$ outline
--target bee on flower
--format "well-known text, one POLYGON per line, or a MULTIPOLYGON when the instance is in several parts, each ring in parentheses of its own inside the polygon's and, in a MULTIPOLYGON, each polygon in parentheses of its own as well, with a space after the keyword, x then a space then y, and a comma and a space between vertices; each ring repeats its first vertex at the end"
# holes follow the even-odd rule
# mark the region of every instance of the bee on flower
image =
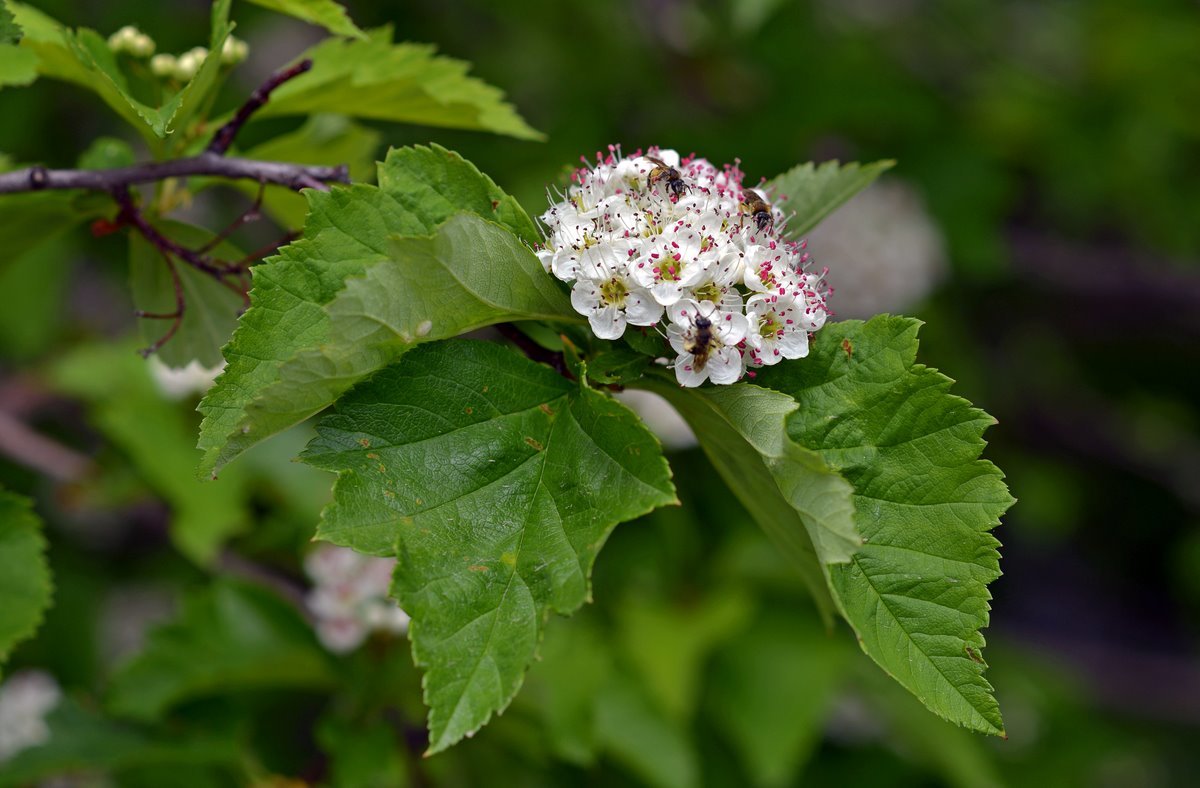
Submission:
POLYGON ((719 167, 700 157, 654 147, 625 156, 617 146, 573 172, 566 192, 551 197, 551 206, 540 218, 546 230, 546 243, 536 252, 546 272, 571 285, 571 302, 600 339, 620 339, 629 325, 654 327, 678 354, 670 363, 681 386, 694 387, 706 381, 720 385, 735 383, 754 368, 808 355, 810 334, 823 326, 827 315, 823 277, 807 270, 811 263, 803 242, 789 241, 784 234, 788 217, 774 204, 780 198, 761 186, 747 187, 738 163, 719 167))

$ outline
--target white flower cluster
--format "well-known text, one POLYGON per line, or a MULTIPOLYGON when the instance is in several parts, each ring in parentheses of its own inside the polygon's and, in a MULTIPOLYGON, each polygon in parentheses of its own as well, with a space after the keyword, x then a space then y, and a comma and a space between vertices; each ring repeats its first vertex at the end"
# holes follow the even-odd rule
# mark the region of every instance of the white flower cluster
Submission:
POLYGON ((147 58, 155 52, 156 45, 153 39, 140 31, 136 26, 126 25, 111 35, 107 40, 108 48, 117 54, 126 53, 137 58, 147 58))
POLYGON ((58 705, 61 698, 61 690, 53 677, 43 671, 23 671, 8 677, 0 687, 0 763, 9 759, 22 750, 45 743, 51 734, 44 718, 58 705))
POLYGON ((401 634, 408 630, 409 616, 387 597, 396 560, 367 556, 346 548, 323 544, 309 554, 305 562, 305 571, 315 583, 306 600, 309 609, 317 619, 317 636, 328 649, 336 653, 346 653, 358 647, 373 630, 401 634))
POLYGON ((547 245, 537 253, 547 271, 572 286, 571 301, 576 310, 587 317, 593 332, 602 339, 618 339, 629 326, 653 326, 664 334, 677 355, 673 363, 678 383, 691 388, 705 382, 731 384, 758 367, 808 355, 809 334, 823 327, 827 315, 823 274, 810 272, 804 243, 784 240, 785 216, 767 202, 771 195, 743 186, 743 174, 736 164, 720 168, 694 155, 682 159, 675 151, 655 148, 626 157, 612 146, 607 156, 598 153, 596 163, 574 171, 569 191, 540 218, 547 229, 547 245))
MULTIPOLYGON (((209 50, 202 46, 197 46, 180 55, 164 54, 155 55, 150 61, 150 69, 153 74, 164 79, 173 79, 179 82, 186 82, 194 78, 209 55, 209 50)), ((223 44, 220 59, 222 64, 226 66, 236 65, 247 58, 249 51, 248 43, 229 35, 223 44)))

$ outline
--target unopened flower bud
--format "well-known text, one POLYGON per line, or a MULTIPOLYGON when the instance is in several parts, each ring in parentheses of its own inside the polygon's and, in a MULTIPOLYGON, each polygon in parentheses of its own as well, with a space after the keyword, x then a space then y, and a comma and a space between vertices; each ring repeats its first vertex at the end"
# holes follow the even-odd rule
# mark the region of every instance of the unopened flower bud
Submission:
POLYGON ((224 42, 221 53, 221 62, 225 65, 235 65, 244 61, 248 57, 249 48, 246 42, 231 35, 224 42))
POLYGON ((178 81, 185 82, 190 81, 200 69, 208 55, 208 50, 204 47, 196 47, 180 55, 177 61, 174 76, 178 81))
POLYGON ((157 77, 164 78, 172 76, 175 72, 177 68, 177 58, 173 55, 164 53, 155 55, 150 60, 149 66, 152 73, 157 77))

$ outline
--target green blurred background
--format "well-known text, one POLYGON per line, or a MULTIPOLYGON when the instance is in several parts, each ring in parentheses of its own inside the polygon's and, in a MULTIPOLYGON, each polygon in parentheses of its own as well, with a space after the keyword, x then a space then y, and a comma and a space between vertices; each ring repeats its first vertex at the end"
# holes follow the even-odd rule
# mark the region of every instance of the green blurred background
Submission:
MULTIPOLYGON (((866 673, 830 676, 818 734, 801 748, 804 784, 1188 786, 1200 768, 1200 238, 1200 8, 1192 0, 989 2, 982 0, 746 0, 359 2, 346 3, 361 27, 392 24, 399 39, 425 41, 474 64, 473 73, 500 87, 548 141, 529 143, 472 133, 381 125, 385 146, 434 141, 463 153, 536 214, 567 165, 608 145, 673 147, 721 162, 739 158, 751 181, 809 159, 899 160, 889 179, 842 210, 850 213, 876 190, 900 189, 906 197, 842 222, 841 235, 810 247, 835 287, 869 289, 869 302, 924 318, 921 360, 956 377, 957 391, 997 417, 987 456, 1007 472, 1017 503, 999 529, 1005 575, 996 585, 987 656, 1010 731, 1009 741, 974 741, 947 728, 923 735, 911 708, 866 673), (855 249, 873 249, 884 263, 855 259, 855 249)), ((768 555, 760 555, 744 514, 698 505, 618 529, 597 568, 596 606, 570 627, 613 638, 665 631, 653 621, 629 624, 629 610, 655 605, 666 621, 699 620, 732 599, 753 595, 762 631, 805 604, 768 555)), ((122 240, 66 236, 38 263, 0 273, 0 368, 8 383, 78 342, 122 335, 132 324, 122 240)), ((18 658, 51 667, 67 686, 90 686, 104 670, 99 656, 54 648, 89 613, 88 598, 127 577, 177 579, 191 570, 167 567, 148 544, 161 543, 162 496, 134 470, 106 487, 110 500, 65 501, 53 492, 63 522, 111 510, 140 524, 110 545, 67 538, 54 559, 63 586, 46 634, 18 658)), ((96 99, 59 82, 4 93, 0 149, 17 160, 69 166, 96 136, 125 133, 96 99)), ((35 4, 64 21, 108 32, 135 21, 167 50, 181 51, 207 38, 207 2, 43 0, 35 4)), ((700 652, 692 734, 707 785, 740 784, 745 775, 717 733, 745 690, 722 685, 722 667, 739 655, 715 645, 700 652)), ((238 33, 252 48, 224 102, 229 105, 321 35, 319 30, 237 5, 238 33)), ((286 481, 266 479, 253 499, 259 530, 242 540, 264 551, 305 541, 320 500, 289 498, 286 481)), ((801 638, 797 650, 760 648, 762 674, 826 676, 801 638)), ((595 784, 667 783, 628 752, 588 773, 595 784)), ((479 738, 523 746, 519 706, 479 738)), ((81 407, 67 400, 38 415, 47 429, 66 431, 81 407)), ((31 473, 0 459, 0 477, 17 490, 39 485, 31 473)), ((528 769, 552 783, 581 775, 547 766, 531 754, 528 769)), ((500 757, 475 740, 450 756, 484 763, 500 757)), ((692 492, 702 498, 712 481, 700 479, 692 492)), ((243 139, 279 128, 263 122, 243 139)))

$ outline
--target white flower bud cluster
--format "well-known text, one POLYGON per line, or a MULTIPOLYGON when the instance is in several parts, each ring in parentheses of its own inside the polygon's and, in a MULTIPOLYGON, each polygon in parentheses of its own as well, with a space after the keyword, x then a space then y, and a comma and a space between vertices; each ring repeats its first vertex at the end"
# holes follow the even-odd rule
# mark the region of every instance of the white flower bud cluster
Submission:
POLYGON ((336 653, 346 653, 358 647, 373 630, 402 635, 407 630, 410 617, 387 596, 396 560, 367 556, 346 548, 329 545, 322 545, 309 554, 305 562, 305 571, 315 583, 306 600, 309 609, 317 619, 317 636, 326 647, 336 653))
POLYGON ((145 58, 150 56, 155 52, 156 46, 154 40, 134 26, 128 25, 121 28, 110 36, 107 40, 108 47, 116 54, 125 53, 137 58, 145 58))
MULTIPOLYGON (((155 55, 150 61, 150 70, 154 75, 164 79, 173 79, 179 82, 187 82, 194 78, 209 55, 207 47, 197 46, 180 55, 164 54, 155 55)), ((233 36, 228 36, 224 42, 220 55, 220 62, 226 66, 236 65, 247 58, 249 51, 248 43, 233 36)))
POLYGON ((705 382, 732 384, 758 367, 808 355, 810 334, 822 328, 827 316, 824 273, 809 272, 804 242, 787 241, 782 233, 787 217, 767 202, 773 195, 743 186, 743 174, 736 164, 718 168, 704 159, 655 148, 625 157, 617 146, 573 173, 573 186, 540 218, 547 229, 547 242, 537 253, 547 271, 572 286, 571 301, 576 310, 587 317, 593 332, 602 339, 618 339, 629 325, 654 327, 665 335, 677 355, 673 365, 678 383, 691 388, 705 382))
POLYGON ((45 743, 51 736, 45 718, 60 703, 61 691, 55 679, 45 672, 33 670, 16 673, 8 677, 0 687, 0 763, 8 760, 21 751, 45 743))

